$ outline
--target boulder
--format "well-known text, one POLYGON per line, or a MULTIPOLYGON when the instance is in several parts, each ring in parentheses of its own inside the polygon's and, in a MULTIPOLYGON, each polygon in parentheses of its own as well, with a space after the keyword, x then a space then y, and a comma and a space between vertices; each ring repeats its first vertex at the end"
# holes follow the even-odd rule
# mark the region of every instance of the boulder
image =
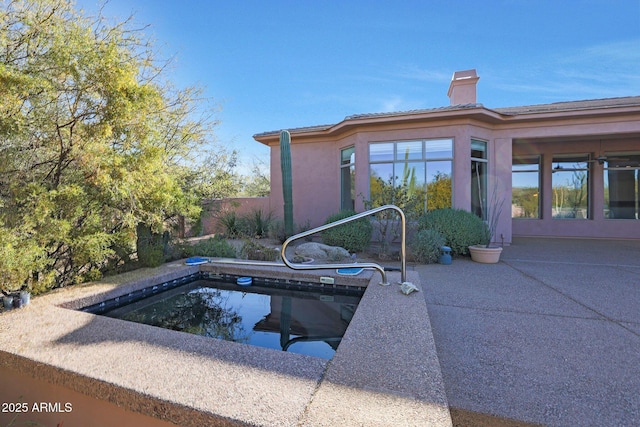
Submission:
POLYGON ((350 256, 349 252, 345 249, 341 247, 331 246, 319 243, 310 242, 308 243, 303 243, 295 248, 294 254, 298 256, 313 258, 316 260, 323 260, 338 261, 350 256))

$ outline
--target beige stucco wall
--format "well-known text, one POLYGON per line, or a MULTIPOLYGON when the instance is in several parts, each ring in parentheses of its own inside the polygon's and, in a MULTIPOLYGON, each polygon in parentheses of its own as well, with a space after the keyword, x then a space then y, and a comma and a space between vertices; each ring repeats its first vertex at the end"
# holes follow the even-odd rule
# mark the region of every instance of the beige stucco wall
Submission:
MULTIPOLYGON (((340 210, 340 149, 355 146, 356 164, 355 192, 356 196, 356 210, 361 212, 365 209, 363 201, 369 198, 369 143, 421 139, 454 138, 453 189, 452 207, 469 210, 471 205, 470 146, 471 139, 481 139, 487 141, 489 146, 490 168, 495 172, 501 164, 500 186, 510 195, 511 169, 511 149, 510 140, 500 140, 500 146, 493 140, 491 132, 468 121, 464 121, 453 124, 448 120, 410 128, 398 128, 398 126, 376 126, 374 129, 351 133, 334 140, 329 139, 298 142, 294 133, 291 139, 294 217, 296 222, 310 222, 311 226, 317 226, 323 223, 328 216, 340 210), (503 167, 508 164, 508 171, 503 167)), ((280 153, 278 145, 271 145, 271 200, 274 211, 278 216, 282 216, 283 199, 281 185, 280 153)), ((506 242, 510 242, 510 218, 505 214, 498 228, 506 242)))
MULTIPOLYGON (((563 153, 589 153, 596 157, 601 151, 640 151, 640 120, 635 109, 618 111, 614 114, 607 108, 582 111, 547 112, 504 116, 480 107, 470 109, 443 113, 439 112, 395 117, 379 116, 357 122, 347 120, 329 128, 304 132, 292 131, 291 140, 293 175, 294 215, 296 222, 310 221, 311 226, 320 225, 329 215, 339 210, 340 196, 339 149, 354 145, 356 155, 356 211, 365 210, 362 200, 369 197, 368 143, 377 142, 440 138, 454 138, 453 193, 453 207, 469 210, 471 206, 470 139, 480 139, 488 142, 489 173, 488 194, 495 186, 501 191, 506 201, 496 234, 496 241, 509 243, 513 235, 585 237, 640 238, 640 228, 634 220, 605 220, 602 213, 603 190, 601 165, 593 164, 591 179, 591 220, 554 220, 550 218, 551 194, 551 155, 563 153), (512 156, 514 152, 542 154, 544 159, 543 172, 543 218, 539 220, 512 220, 510 216, 512 156)), ((258 137, 271 148, 271 205, 278 216, 282 214, 282 193, 279 149, 277 137, 258 137)))
POLYGON ((235 211, 237 215, 241 216, 250 214, 256 210, 261 210, 266 215, 275 210, 272 204, 272 199, 269 197, 239 197, 208 201, 204 206, 204 210, 202 218, 202 234, 207 235, 221 233, 225 232, 218 222, 218 216, 222 213, 229 211, 235 211))

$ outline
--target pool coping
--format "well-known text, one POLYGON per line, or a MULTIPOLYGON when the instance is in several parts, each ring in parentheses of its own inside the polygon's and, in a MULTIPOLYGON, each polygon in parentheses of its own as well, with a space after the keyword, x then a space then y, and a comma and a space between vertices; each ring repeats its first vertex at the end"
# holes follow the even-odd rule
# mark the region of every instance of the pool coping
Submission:
MULTIPOLYGON (((81 312, 75 309, 141 288, 201 271, 249 272, 256 271, 303 280, 335 275, 331 271, 302 272, 276 267, 239 267, 215 263, 193 266, 171 263, 154 269, 60 290, 32 300, 25 308, 0 314, 0 331, 11 334, 0 352, 0 366, 115 404, 129 410, 185 426, 213 425, 310 426, 355 425, 452 425, 424 297, 418 293, 404 296, 397 285, 379 286, 380 274, 369 272, 361 278, 346 276, 336 277, 336 284, 347 283, 351 286, 366 286, 366 290, 334 358, 330 360, 206 338, 81 312)), ((409 271, 407 279, 421 289, 419 273, 409 271)), ((388 273, 391 283, 399 281, 399 273, 388 273)))

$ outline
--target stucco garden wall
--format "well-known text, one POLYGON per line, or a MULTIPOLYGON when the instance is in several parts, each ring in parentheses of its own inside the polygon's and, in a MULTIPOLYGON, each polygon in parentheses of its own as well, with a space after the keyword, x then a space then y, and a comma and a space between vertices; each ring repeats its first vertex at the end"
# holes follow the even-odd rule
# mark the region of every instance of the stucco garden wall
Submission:
POLYGON ((246 197, 242 198, 231 198, 209 201, 204 204, 202 219, 202 234, 206 235, 224 232, 224 229, 219 225, 218 216, 222 213, 229 211, 234 211, 240 216, 250 214, 256 210, 261 210, 266 215, 270 212, 275 212, 270 197, 246 197))

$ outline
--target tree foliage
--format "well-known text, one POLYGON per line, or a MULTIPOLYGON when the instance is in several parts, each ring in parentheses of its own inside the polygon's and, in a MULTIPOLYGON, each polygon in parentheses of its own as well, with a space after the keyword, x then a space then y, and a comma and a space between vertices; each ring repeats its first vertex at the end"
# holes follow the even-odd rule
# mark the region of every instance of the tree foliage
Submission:
POLYGON ((267 197, 270 193, 270 180, 268 167, 264 161, 254 160, 250 175, 246 176, 243 181, 243 195, 251 197, 267 197))
POLYGON ((30 282, 42 287, 60 286, 99 276, 109 261, 120 262, 131 250, 138 224, 145 224, 158 233, 167 225, 167 220, 178 215, 195 216, 199 213, 199 193, 190 190, 194 172, 188 165, 201 154, 215 124, 210 115, 199 115, 200 91, 194 88, 176 89, 163 78, 165 64, 155 59, 155 52, 141 30, 132 28, 131 20, 109 25, 102 17, 84 17, 69 0, 16 0, 2 2, 0 13, 0 238, 5 248, 0 254, 0 288, 14 289, 30 282))

